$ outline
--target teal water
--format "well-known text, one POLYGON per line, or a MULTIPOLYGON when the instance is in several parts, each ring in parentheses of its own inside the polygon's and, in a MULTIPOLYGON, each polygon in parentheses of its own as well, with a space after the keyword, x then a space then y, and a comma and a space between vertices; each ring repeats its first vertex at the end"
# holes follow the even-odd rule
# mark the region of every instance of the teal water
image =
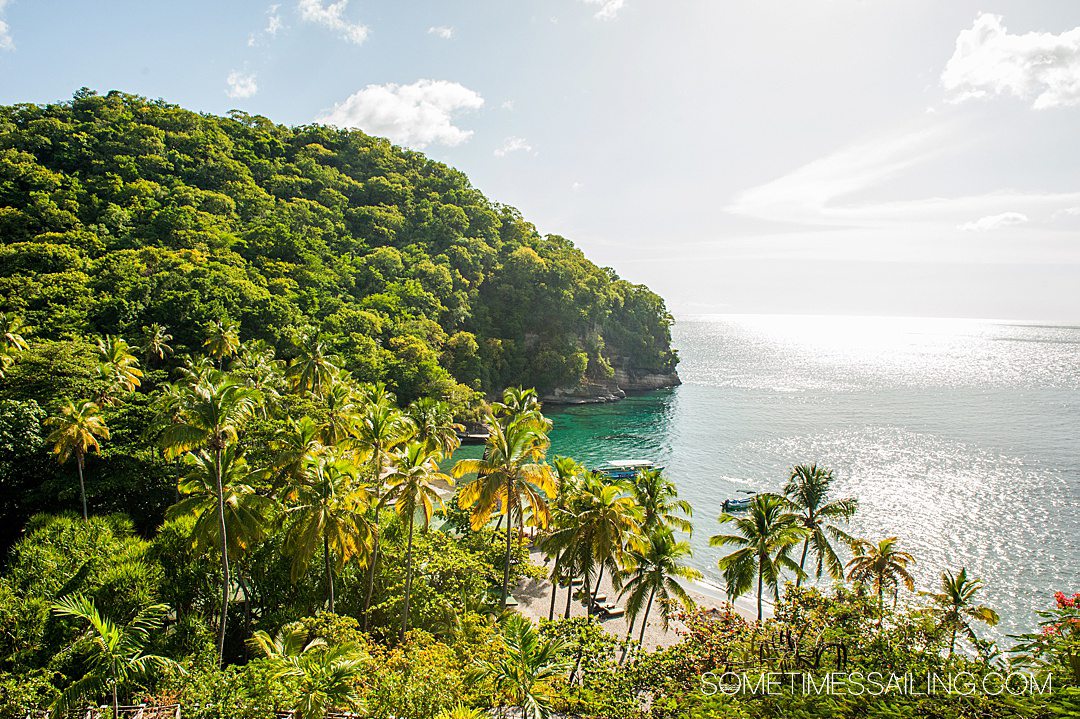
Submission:
POLYGON ((1080 590, 1080 329, 959 320, 745 316, 705 318, 677 323, 673 340, 681 355, 682 387, 629 398, 614 404, 544 409, 554 421, 551 454, 572 456, 591 466, 610 459, 641 458, 660 461, 694 509, 694 563, 714 584, 722 584, 716 564, 721 551, 707 546, 723 501, 741 489, 778 491, 791 463, 817 462, 835 469, 837 493, 859 497, 861 510, 848 529, 869 539, 895 535, 916 557, 920 589, 935 589, 941 569, 963 567, 987 583, 984 599, 1003 615, 994 637, 1033 629, 1036 609, 1047 607, 1055 590, 1080 590))

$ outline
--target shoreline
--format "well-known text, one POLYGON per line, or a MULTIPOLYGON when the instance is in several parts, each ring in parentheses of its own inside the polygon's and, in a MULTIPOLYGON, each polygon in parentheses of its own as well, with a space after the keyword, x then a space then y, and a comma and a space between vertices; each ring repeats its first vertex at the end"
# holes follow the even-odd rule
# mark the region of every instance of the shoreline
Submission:
MULTIPOLYGON (((551 582, 547 579, 524 579, 511 589, 511 594, 518 602, 517 611, 537 622, 542 619, 547 619, 551 600, 551 582)), ((650 650, 673 645, 680 640, 677 630, 682 629, 684 625, 673 619, 668 628, 664 628, 655 602, 645 631, 643 645, 650 650)), ((723 611, 728 605, 722 589, 705 582, 680 582, 688 594, 699 608, 723 611)), ((617 639, 622 640, 626 638, 629 629, 628 618, 624 616, 608 618, 597 617, 600 626, 617 639)), ((741 597, 731 605, 736 613, 751 622, 756 620, 756 598, 741 597)), ((605 574, 600 583, 600 593, 622 604, 614 591, 610 578, 605 574)), ((566 588, 559 588, 555 604, 555 618, 563 617, 566 605, 566 588)), ((530 559, 535 565, 547 567, 551 561, 539 550, 530 547, 530 559)), ((585 617, 585 607, 580 601, 572 600, 570 604, 570 617, 585 617)), ((766 618, 772 615, 771 603, 763 602, 763 613, 766 618)), ((641 627, 640 618, 633 631, 634 641, 640 636, 641 627)))

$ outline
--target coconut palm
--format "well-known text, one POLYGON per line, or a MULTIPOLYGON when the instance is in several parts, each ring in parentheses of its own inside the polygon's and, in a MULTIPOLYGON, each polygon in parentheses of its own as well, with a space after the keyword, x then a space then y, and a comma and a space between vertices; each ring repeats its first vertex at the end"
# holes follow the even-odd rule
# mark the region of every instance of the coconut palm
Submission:
POLYGON ((236 355, 241 347, 239 323, 228 320, 217 320, 207 324, 205 329, 206 335, 203 346, 209 356, 216 360, 218 368, 222 367, 225 359, 236 355))
POLYGON ((164 361, 168 357, 172 355, 174 351, 169 343, 174 339, 165 326, 158 323, 154 323, 150 325, 141 327, 144 337, 142 348, 145 364, 149 366, 156 362, 164 361))
POLYGON ((683 563, 693 554, 688 542, 676 540, 670 527, 657 526, 648 535, 648 541, 645 551, 632 551, 630 567, 616 575, 616 586, 621 588, 621 596, 625 597, 626 610, 629 620, 628 641, 633 631, 635 622, 644 606, 639 644, 643 644, 644 636, 654 599, 659 599, 662 625, 666 631, 670 621, 673 603, 677 601, 689 610, 695 604, 678 581, 682 579, 693 581, 701 578, 702 574, 683 563))
POLYGON ((372 547, 372 527, 365 515, 371 500, 366 487, 359 480, 360 468, 346 459, 324 456, 308 464, 307 470, 288 488, 284 498, 289 525, 285 535, 284 550, 293 557, 291 572, 294 583, 306 572, 315 553, 322 549, 328 608, 331 613, 335 611, 334 572, 340 573, 349 559, 358 558, 362 567, 367 564, 372 547))
POLYGON ((329 349, 318 333, 309 333, 294 343, 299 353, 289 367, 286 374, 294 389, 302 393, 309 393, 321 397, 325 390, 332 382, 334 377, 339 371, 334 359, 329 356, 329 349))
POLYGON ((609 479, 599 474, 588 474, 584 478, 571 503, 573 515, 570 566, 584 579, 583 590, 588 608, 595 599, 605 570, 618 571, 628 563, 630 552, 645 552, 646 546, 642 528, 643 512, 632 495, 628 483, 609 479), (596 581, 593 581, 593 570, 598 570, 596 581))
POLYGON ((272 661, 279 661, 289 657, 299 656, 306 652, 327 646, 326 642, 321 636, 309 640, 307 631, 298 623, 284 628, 272 637, 265 630, 258 630, 254 632, 252 637, 247 640, 249 647, 260 652, 268 659, 272 661))
POLYGON ((484 527, 499 507, 507 520, 506 544, 502 604, 504 610, 509 592, 509 575, 511 556, 511 531, 513 518, 518 517, 519 526, 523 526, 526 506, 537 528, 545 528, 550 518, 548 500, 556 495, 556 483, 550 467, 542 462, 549 441, 546 432, 536 418, 529 412, 519 415, 507 415, 501 419, 488 412, 490 431, 485 456, 480 459, 464 459, 457 462, 451 472, 457 478, 473 472, 478 477, 462 488, 458 495, 459 507, 471 510, 470 523, 474 531, 484 527))
POLYGON ((83 519, 88 519, 88 515, 84 476, 85 459, 88 454, 100 451, 99 439, 108 439, 110 435, 108 427, 101 415, 99 406, 91 400, 81 400, 75 403, 69 400, 62 408, 60 414, 45 419, 45 426, 54 428, 47 439, 53 446, 53 452, 61 464, 66 463, 71 457, 75 457, 78 470, 83 519))
POLYGON ((496 659, 482 660, 470 675, 475 680, 490 680, 510 707, 519 709, 524 717, 531 719, 545 719, 551 715, 552 681, 565 670, 565 660, 561 658, 562 644, 555 639, 541 640, 538 632, 529 620, 519 615, 511 615, 506 622, 502 635, 506 650, 496 659))
POLYGON ((238 440, 239 428, 257 412, 261 398, 260 393, 218 370, 209 370, 193 384, 176 386, 170 395, 169 419, 173 422, 162 431, 161 440, 166 458, 173 458, 197 449, 205 449, 213 461, 214 491, 218 505, 216 514, 219 521, 220 536, 224 538, 221 545, 222 603, 218 637, 219 662, 223 659, 230 581, 229 567, 226 498, 224 489, 225 451, 238 440))
POLYGON ((360 405, 357 400, 356 389, 347 373, 341 372, 332 379, 323 396, 327 409, 327 418, 322 427, 322 440, 325 445, 334 446, 344 442, 355 433, 360 413, 360 405))
POLYGON ((634 479, 632 486, 634 497, 643 510, 642 530, 648 533, 659 527, 668 527, 691 535, 694 527, 688 518, 692 516, 692 507, 687 501, 678 499, 678 493, 674 483, 665 477, 661 469, 642 469, 634 479))
POLYGON ((407 416, 416 428, 416 435, 419 440, 427 444, 431 449, 440 451, 444 457, 450 457, 460 444, 459 433, 464 431, 464 426, 455 421, 448 404, 430 397, 423 397, 410 404, 407 410, 407 416))
POLYGON ((32 328, 25 324, 22 318, 17 315, 6 313, 0 313, 0 339, 5 347, 13 353, 24 351, 29 347, 24 337, 32 332, 32 328))
POLYGON ((98 340, 97 345, 99 357, 98 376, 106 382, 98 402, 110 402, 115 394, 132 392, 141 385, 142 371, 139 367, 139 362, 126 341, 119 337, 111 335, 98 340))
POLYGON ((114 717, 118 716, 119 692, 133 681, 147 677, 153 670, 177 665, 174 661, 165 657, 146 653, 145 648, 152 636, 163 624, 170 608, 165 604, 156 604, 145 607, 128 623, 120 623, 101 614, 92 600, 80 594, 73 594, 63 598, 52 606, 53 613, 60 617, 69 617, 80 621, 85 627, 74 645, 76 649, 86 651, 88 655, 85 674, 62 692, 51 709, 58 714, 74 707, 76 703, 89 698, 96 702, 107 695, 110 697, 114 717))
POLYGON ((800 526, 798 517, 785 511, 786 501, 774 494, 759 494, 754 497, 745 515, 738 516, 725 512, 718 517, 721 524, 733 524, 736 534, 721 534, 710 537, 710 545, 716 547, 734 546, 736 550, 718 560, 718 567, 724 574, 728 596, 734 599, 750 591, 756 578, 757 608, 757 620, 761 621, 763 617, 762 603, 765 586, 773 589, 775 599, 779 601, 779 585, 782 573, 786 569, 798 576, 804 573, 790 557, 791 549, 806 537, 808 531, 800 526))
POLYGON ((297 420, 291 417, 287 418, 285 427, 278 429, 270 443, 270 447, 274 454, 272 465, 275 483, 281 485, 297 481, 307 472, 312 462, 330 450, 322 441, 322 429, 312 418, 304 416, 297 420))
POLYGON ((436 504, 442 507, 442 501, 434 486, 434 482, 440 481, 452 486, 453 479, 439 471, 438 462, 442 455, 428 443, 421 441, 410 441, 395 453, 391 472, 385 477, 386 489, 384 501, 393 504, 396 513, 407 525, 406 577, 401 632, 402 640, 408 629, 410 600, 413 572, 413 542, 415 517, 419 514, 423 528, 427 529, 436 504))
MULTIPOLYGON (((789 503, 789 510, 799 515, 802 526, 810 532, 803 542, 799 566, 804 571, 808 553, 812 548, 816 561, 815 577, 820 578, 825 570, 835 580, 841 579, 844 573, 843 566, 830 540, 841 540, 849 545, 855 540, 831 522, 850 519, 857 512, 858 502, 854 497, 827 501, 834 475, 831 470, 813 464, 794 466, 783 492, 789 503)), ((804 577, 801 573, 796 579, 796 586, 800 586, 804 577)))
POLYGON ((229 561, 233 563, 265 537, 276 503, 269 498, 257 494, 252 485, 262 473, 252 471, 236 445, 228 445, 220 456, 221 497, 218 496, 218 457, 204 449, 183 455, 182 475, 178 488, 182 499, 167 510, 166 515, 169 520, 185 516, 193 517, 192 538, 194 545, 200 550, 222 551, 223 539, 229 561), (219 507, 224 508, 224 517, 219 516, 219 507))
POLYGON ((908 553, 897 549, 897 537, 888 537, 875 544, 865 540, 858 540, 852 546, 853 557, 847 564, 847 578, 851 581, 870 583, 878 598, 878 624, 880 628, 884 614, 884 593, 886 588, 897 589, 902 582, 910 591, 914 591, 914 579, 907 568, 916 563, 914 557, 908 553))
MULTIPOLYGON (((582 478, 587 472, 586 468, 571 458, 567 457, 557 457, 551 462, 557 485, 557 491, 553 502, 548 503, 552 511, 551 531, 543 538, 541 545, 545 552, 554 559, 551 575, 552 590, 549 611, 549 621, 554 618, 554 611, 559 584, 565 579, 566 570, 563 560, 564 555, 571 547, 573 540, 574 517, 570 505, 580 487, 582 478)), ((573 590, 568 580, 568 599, 573 590)))
POLYGON ((973 597, 984 586, 980 579, 968 579, 966 568, 962 568, 956 573, 946 570, 941 573, 941 591, 936 593, 924 592, 923 595, 929 598, 941 615, 941 626, 950 632, 948 660, 953 656, 958 632, 962 632, 974 642, 978 640, 970 622, 971 620, 983 622, 990 626, 995 626, 999 621, 999 615, 988 606, 974 604, 973 597))
POLYGON ((414 428, 396 406, 394 396, 387 391, 384 383, 364 386, 360 392, 364 407, 355 425, 355 446, 367 455, 369 464, 370 488, 373 495, 372 507, 374 514, 372 523, 373 537, 372 557, 368 570, 368 584, 364 604, 364 623, 366 628, 369 618, 369 610, 374 591, 374 581, 380 549, 380 531, 378 521, 378 511, 381 506, 383 477, 389 463, 391 453, 395 448, 408 440, 412 435, 414 428))

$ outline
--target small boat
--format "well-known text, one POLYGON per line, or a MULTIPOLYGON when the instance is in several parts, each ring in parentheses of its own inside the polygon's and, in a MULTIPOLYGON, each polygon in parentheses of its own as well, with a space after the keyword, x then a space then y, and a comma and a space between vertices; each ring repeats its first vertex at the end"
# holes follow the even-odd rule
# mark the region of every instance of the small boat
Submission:
POLYGON ((748 509, 754 498, 754 493, 750 492, 745 492, 751 496, 749 496, 740 498, 728 499, 723 502, 722 509, 723 512, 741 511, 748 509))
POLYGON ((636 477, 639 471, 644 470, 662 470, 662 467, 649 460, 617 460, 610 461, 602 465, 595 470, 597 472, 614 479, 630 479, 636 477))
POLYGON ((462 432, 460 433, 456 433, 461 445, 478 445, 485 444, 489 437, 489 432, 462 432))

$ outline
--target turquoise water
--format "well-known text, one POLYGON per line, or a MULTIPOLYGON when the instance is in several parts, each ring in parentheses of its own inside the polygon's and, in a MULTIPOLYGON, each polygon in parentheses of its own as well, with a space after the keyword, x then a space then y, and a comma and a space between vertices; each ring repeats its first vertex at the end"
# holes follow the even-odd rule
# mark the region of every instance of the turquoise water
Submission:
POLYGON ((1048 606, 1054 590, 1077 591, 1080 582, 1080 328, 1006 324, 966 320, 725 316, 679 322, 673 340, 681 355, 682 386, 604 405, 544 409, 553 419, 552 454, 569 455, 591 465, 615 458, 659 460, 694 509, 694 563, 715 584, 722 584, 716 564, 721 551, 707 546, 723 501, 741 489, 778 491, 791 463, 818 462, 836 470, 838 494, 858 496, 863 506, 849 530, 868 539, 894 535, 918 558, 916 573, 921 589, 935 589, 941 569, 964 566, 987 583, 984 599, 1003 615, 996 637, 1033 628, 1036 610, 1048 606))

